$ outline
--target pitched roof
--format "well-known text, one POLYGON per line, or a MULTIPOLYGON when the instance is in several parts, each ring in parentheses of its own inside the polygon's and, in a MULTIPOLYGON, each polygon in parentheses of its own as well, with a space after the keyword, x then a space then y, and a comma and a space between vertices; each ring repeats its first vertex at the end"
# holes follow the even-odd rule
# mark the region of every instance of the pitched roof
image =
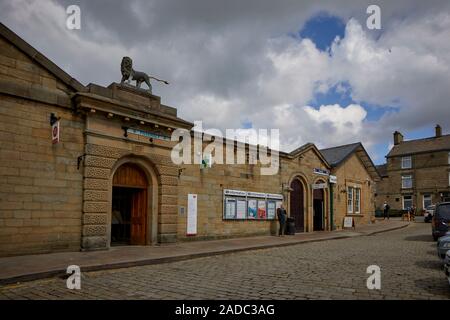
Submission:
POLYGON ((372 179, 376 181, 380 179, 380 175, 378 171, 364 147, 361 142, 354 143, 320 150, 326 160, 330 163, 332 167, 338 167, 343 163, 353 154, 357 155, 372 178, 372 179))
POLYGON ((0 22, 0 35, 6 39, 10 42, 16 47, 28 56, 35 62, 40 65, 55 76, 57 78, 68 86, 74 89, 74 90, 82 92, 87 90, 85 86, 84 86, 74 78, 72 77, 50 60, 37 50, 0 22))
POLYGON ((386 157, 391 157, 405 155, 436 151, 442 151, 446 150, 450 151, 450 135, 443 135, 439 137, 434 137, 412 140, 404 141, 397 145, 394 145, 386 157))
POLYGON ((332 167, 337 166, 342 162, 356 150, 361 144, 361 143, 357 142, 359 143, 354 143, 346 145, 339 146, 325 149, 321 149, 320 151, 330 164, 332 167))
POLYGON ((297 157, 306 152, 310 150, 313 150, 317 155, 329 169, 331 167, 330 163, 327 160, 319 150, 314 143, 307 143, 295 149, 287 154, 288 157, 293 158, 297 157))

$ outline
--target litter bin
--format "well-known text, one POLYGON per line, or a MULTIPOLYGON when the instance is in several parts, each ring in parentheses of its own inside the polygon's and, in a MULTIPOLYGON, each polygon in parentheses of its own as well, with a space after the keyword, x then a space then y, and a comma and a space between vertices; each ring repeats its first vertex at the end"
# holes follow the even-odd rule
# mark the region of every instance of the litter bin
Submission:
POLYGON ((286 235, 295 235, 295 219, 288 216, 286 224, 286 229, 285 231, 286 235))

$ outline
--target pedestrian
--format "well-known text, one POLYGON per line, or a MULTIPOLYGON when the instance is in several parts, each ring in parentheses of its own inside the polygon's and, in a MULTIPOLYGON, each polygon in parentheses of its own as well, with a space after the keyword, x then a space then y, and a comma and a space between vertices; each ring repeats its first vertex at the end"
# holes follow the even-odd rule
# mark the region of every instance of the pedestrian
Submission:
POLYGON ((284 236, 285 230, 286 221, 287 217, 287 213, 285 208, 284 207, 283 203, 282 202, 280 208, 277 209, 277 216, 279 223, 279 236, 284 236))
POLYGON ((413 204, 410 209, 409 216, 409 221, 415 221, 415 216, 416 208, 414 204, 413 204))
POLYGON ((389 211, 390 207, 388 203, 385 201, 384 200, 383 210, 384 214, 384 218, 383 220, 387 219, 386 218, 386 216, 389 221, 389 211))

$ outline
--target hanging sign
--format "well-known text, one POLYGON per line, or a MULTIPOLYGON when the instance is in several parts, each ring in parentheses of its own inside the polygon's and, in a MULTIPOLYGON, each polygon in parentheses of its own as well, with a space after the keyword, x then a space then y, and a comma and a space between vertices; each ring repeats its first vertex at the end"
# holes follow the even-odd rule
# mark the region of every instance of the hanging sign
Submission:
POLYGON ((188 236, 192 236, 197 234, 197 194, 188 194, 187 223, 187 234, 188 236))
POLYGON ((314 168, 313 170, 314 174, 329 176, 330 172, 326 170, 318 168, 314 168))
POLYGON ((52 124, 52 143, 55 144, 59 143, 60 139, 60 121, 57 121, 52 124))

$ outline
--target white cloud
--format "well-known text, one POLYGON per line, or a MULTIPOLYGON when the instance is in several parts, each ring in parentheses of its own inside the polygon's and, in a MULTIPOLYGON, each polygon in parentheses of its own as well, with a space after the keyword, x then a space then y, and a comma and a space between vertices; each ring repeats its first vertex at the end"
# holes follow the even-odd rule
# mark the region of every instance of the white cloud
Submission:
POLYGON ((170 87, 155 83, 154 92, 162 96, 162 102, 178 108, 180 116, 192 121, 203 120, 206 128, 238 128, 249 121, 257 128, 280 128, 283 150, 289 151, 306 142, 314 142, 323 147, 362 140, 367 146, 390 141, 393 130, 408 130, 433 125, 439 121, 444 129, 450 126, 449 106, 450 96, 450 6, 448 1, 390 1, 382 4, 382 32, 377 39, 373 32, 364 28, 367 4, 360 1, 345 0, 345 5, 327 2, 276 2, 259 0, 257 5, 250 1, 234 3, 191 1, 187 2, 169 1, 143 2, 136 0, 128 7, 125 2, 110 2, 109 6, 93 1, 80 3, 83 18, 82 31, 70 31, 65 28, 65 8, 63 4, 48 0, 7 2, 0 0, 0 18, 8 26, 76 78, 85 84, 93 82, 105 85, 120 80, 120 60, 125 55, 133 57, 136 68, 171 81, 170 87), (330 54, 318 50, 310 40, 285 36, 298 30, 308 18, 323 9, 347 20, 351 15, 358 18, 348 20, 344 38, 334 42, 330 54), (337 92, 342 93, 347 89, 340 84, 348 82, 355 104, 347 106, 337 104, 323 105, 318 110, 308 106, 317 92, 325 93, 330 87, 337 85, 337 92), (379 120, 369 120, 363 103, 398 106, 400 112, 387 114, 379 120))

